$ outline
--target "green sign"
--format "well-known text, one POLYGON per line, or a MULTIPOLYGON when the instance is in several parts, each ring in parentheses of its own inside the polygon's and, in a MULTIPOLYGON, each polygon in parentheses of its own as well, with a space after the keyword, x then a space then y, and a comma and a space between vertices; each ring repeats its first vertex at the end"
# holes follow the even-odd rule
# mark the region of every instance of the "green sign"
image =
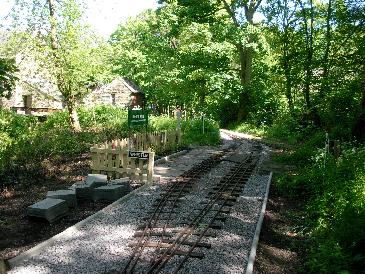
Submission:
POLYGON ((128 126, 132 126, 147 125, 148 123, 148 111, 146 110, 128 110, 128 126))

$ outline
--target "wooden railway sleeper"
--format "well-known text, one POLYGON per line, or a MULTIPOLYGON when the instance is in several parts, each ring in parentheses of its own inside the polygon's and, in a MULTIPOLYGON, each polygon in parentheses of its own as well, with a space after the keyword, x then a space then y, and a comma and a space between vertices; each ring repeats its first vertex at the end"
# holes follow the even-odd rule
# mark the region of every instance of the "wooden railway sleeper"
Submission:
POLYGON ((194 251, 190 252, 184 250, 178 249, 173 251, 167 250, 168 251, 161 250, 160 253, 167 253, 167 255, 172 256, 176 255, 179 256, 190 256, 188 257, 203 259, 205 257, 204 253, 200 252, 198 252, 194 251))
MULTIPOLYGON (((209 248, 211 248, 211 244, 209 243, 200 242, 198 243, 187 241, 183 241, 181 242, 180 243, 180 244, 189 246, 193 246, 194 244, 198 247, 211 249, 209 248)), ((171 244, 175 242, 174 241, 173 239, 163 239, 162 241, 163 243, 167 243, 171 244)))

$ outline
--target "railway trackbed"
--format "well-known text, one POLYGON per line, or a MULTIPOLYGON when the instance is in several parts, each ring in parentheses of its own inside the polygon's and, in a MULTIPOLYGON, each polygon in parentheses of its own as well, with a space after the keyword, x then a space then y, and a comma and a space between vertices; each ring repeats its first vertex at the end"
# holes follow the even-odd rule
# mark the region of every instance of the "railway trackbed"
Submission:
POLYGON ((10 273, 51 273, 59 272, 68 273, 243 273, 246 267, 255 230, 269 176, 268 172, 261 170, 260 166, 266 155, 265 148, 251 141, 232 138, 222 148, 194 150, 174 162, 168 163, 168 169, 189 164, 190 168, 172 180, 147 187, 136 192, 132 197, 105 209, 96 217, 64 233, 53 242, 27 257, 26 261, 19 262, 10 273), (208 150, 207 156, 201 155, 208 150))
POLYGON ((178 218, 178 213, 179 205, 187 194, 193 189, 194 178, 200 173, 206 171, 206 165, 201 165, 202 169, 195 169, 191 177, 189 172, 171 184, 153 206, 153 211, 147 218, 147 222, 139 228, 143 229, 136 232, 135 236, 138 240, 130 245, 135 249, 121 273, 133 273, 136 269, 144 251, 148 248, 153 248, 153 255, 144 269, 139 268, 137 273, 160 273, 166 266, 174 255, 179 257, 177 265, 169 268, 168 273, 177 273, 183 269, 184 264, 188 259, 193 258, 204 259, 204 253, 197 251, 201 248, 212 248, 211 244, 204 242, 204 239, 216 235, 209 230, 214 230, 221 229, 223 224, 226 220, 231 208, 237 200, 242 191, 244 186, 258 162, 258 157, 251 153, 239 162, 235 164, 227 174, 216 184, 211 185, 204 193, 200 193, 204 198, 203 200, 191 205, 191 211, 187 214, 188 218, 178 218), (166 230, 175 226, 175 230, 166 230))

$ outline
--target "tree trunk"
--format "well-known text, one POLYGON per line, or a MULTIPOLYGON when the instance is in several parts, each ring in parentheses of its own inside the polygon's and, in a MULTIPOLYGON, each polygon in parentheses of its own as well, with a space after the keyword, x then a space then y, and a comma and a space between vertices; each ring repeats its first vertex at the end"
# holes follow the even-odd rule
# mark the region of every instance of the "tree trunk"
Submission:
POLYGON ((284 36, 283 47, 284 45, 283 54, 283 60, 284 58, 283 66, 285 78, 285 93, 288 103, 291 116, 292 115, 294 115, 294 106, 291 89, 292 87, 291 66, 289 60, 288 51, 289 53, 289 45, 288 47, 289 39, 287 33, 287 25, 284 29, 284 36))
POLYGON ((331 25, 330 23, 332 11, 332 0, 329 0, 328 5, 327 11, 326 26, 326 43, 325 50, 322 62, 323 63, 323 67, 322 82, 320 90, 320 97, 324 99, 324 94, 329 91, 329 54, 331 43, 331 25))
POLYGON ((55 12, 55 0, 48 0, 49 9, 50 17, 50 31, 51 47, 53 50, 57 50, 58 49, 57 36, 57 28, 55 12))
POLYGON ((252 57, 253 53, 251 48, 244 48, 242 44, 238 44, 237 47, 239 53, 240 61, 240 81, 243 88, 239 96, 239 109, 237 117, 237 121, 241 121, 246 118, 249 112, 248 108, 250 99, 249 88, 248 88, 251 82, 252 64, 252 57))
POLYGON ((303 3, 301 0, 298 0, 301 7, 302 18, 304 27, 305 39, 306 58, 304 62, 304 69, 305 73, 304 86, 303 94, 306 105, 307 111, 311 112, 310 91, 310 87, 313 73, 312 72, 313 47, 313 18, 314 20, 313 0, 310 0, 310 12, 309 17, 303 3), (310 27, 308 27, 308 20, 310 20, 310 27))
POLYGON ((57 21, 55 13, 55 0, 48 0, 49 11, 50 17, 50 32, 51 48, 53 51, 53 58, 55 67, 56 75, 56 80, 58 89, 62 94, 67 105, 68 110, 69 114, 69 120, 71 128, 76 131, 80 131, 81 129, 78 116, 76 110, 74 101, 72 97, 72 92, 66 90, 65 85, 64 79, 62 75, 59 63, 59 57, 57 53, 59 49, 57 38, 57 21))
POLYGON ((67 102, 67 107, 69 114, 69 121, 71 128, 75 131, 81 131, 81 127, 80 125, 78 116, 75 105, 73 102, 67 102))
POLYGON ((360 142, 364 142, 365 140, 365 66, 363 69, 363 80, 361 90, 362 95, 360 105, 360 114, 353 128, 352 133, 356 140, 360 142))
MULTIPOLYGON (((237 121, 241 121, 247 118, 249 113, 250 93, 251 77, 252 71, 253 49, 250 47, 245 47, 240 43, 237 47, 239 52, 240 58, 240 64, 241 68, 240 75, 241 84, 243 88, 239 97, 239 109, 237 117, 237 121)), ((256 9, 254 7, 251 1, 250 5, 245 5, 245 15, 246 19, 249 24, 253 25, 253 16, 256 9)), ((253 37, 249 36, 248 41, 249 45, 253 41, 253 37)))
POLYGON ((303 8, 304 18, 306 30, 306 41, 307 57, 305 63, 305 73, 306 71, 305 78, 304 93, 304 97, 306 104, 307 110, 309 111, 311 110, 310 91, 310 87, 312 79, 313 72, 312 72, 313 50, 313 25, 314 15, 313 4, 313 0, 310 0, 310 18, 305 17, 305 11, 303 6, 303 8), (310 26, 308 30, 308 27, 307 20, 309 20, 310 19, 310 26))
POLYGON ((286 64, 284 69, 285 73, 286 82, 285 89, 285 94, 287 98, 289 107, 290 114, 293 116, 294 114, 294 106, 291 89, 292 85, 290 70, 289 66, 290 65, 286 64))
POLYGON ((289 54, 290 50, 290 41, 289 34, 290 22, 289 24, 290 18, 289 11, 288 0, 284 0, 283 15, 282 23, 283 33, 283 37, 280 41, 282 45, 283 55, 283 67, 285 79, 285 96, 286 96, 291 116, 294 116, 294 105, 292 93, 292 64, 290 60, 289 54))
MULTIPOLYGON (((236 46, 239 55, 240 65, 240 81, 243 88, 239 96, 239 110, 237 116, 237 120, 241 121, 246 118, 249 112, 248 105, 250 100, 249 87, 250 89, 252 69, 253 49, 250 47, 245 47, 242 43, 238 43, 236 46)), ((245 11, 245 17, 247 21, 250 25, 253 25, 253 16, 261 2, 261 0, 256 1, 249 1, 243 4, 243 7, 245 11)), ((222 0, 224 6, 228 14, 232 20, 236 28, 242 28, 236 17, 234 8, 225 0, 222 0)), ((253 41, 253 37, 249 37, 248 42, 249 44, 253 41)))

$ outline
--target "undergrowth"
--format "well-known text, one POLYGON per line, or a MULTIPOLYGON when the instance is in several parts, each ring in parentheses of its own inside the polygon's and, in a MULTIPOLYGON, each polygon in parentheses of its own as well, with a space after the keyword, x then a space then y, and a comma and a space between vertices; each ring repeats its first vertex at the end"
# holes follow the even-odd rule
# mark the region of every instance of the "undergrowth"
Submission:
MULTIPOLYGON (((50 157, 74 157, 83 153, 87 153, 93 144, 102 142, 118 138, 124 138, 128 136, 127 111, 108 106, 99 106, 91 109, 82 108, 78 109, 79 118, 82 129, 82 132, 74 132, 70 130, 68 122, 68 113, 65 111, 58 112, 51 115, 43 122, 38 122, 37 117, 31 116, 19 115, 6 110, 0 109, 0 174, 11 173, 15 173, 21 170, 35 168, 39 165, 41 161, 50 157)), ((213 145, 219 143, 219 130, 218 126, 214 121, 208 120, 204 120, 204 134, 202 127, 202 121, 198 119, 192 119, 181 123, 183 145, 186 146, 192 144, 213 145)), ((156 131, 176 129, 177 125, 176 119, 163 116, 156 117, 150 115, 150 121, 147 129, 149 132, 156 131)), ((145 132, 145 127, 138 130, 145 132)), ((131 131, 136 132, 137 128, 131 131)))
MULTIPOLYGON (((322 130, 316 129, 310 125, 303 126, 291 120, 285 120, 278 121, 270 127, 257 129, 250 125, 234 126, 238 130, 259 135, 264 138, 275 138, 282 142, 293 144, 293 149, 287 151, 274 159, 285 164, 297 166, 295 170, 280 176, 276 183, 281 195, 290 197, 304 204, 300 235, 306 239, 303 243, 307 256, 305 260, 306 272, 313 273, 365 273, 365 145, 343 141, 340 148, 340 156, 336 155, 332 149, 326 146, 326 133, 322 130)), ((336 135, 332 133, 328 138, 335 139, 336 135)))

